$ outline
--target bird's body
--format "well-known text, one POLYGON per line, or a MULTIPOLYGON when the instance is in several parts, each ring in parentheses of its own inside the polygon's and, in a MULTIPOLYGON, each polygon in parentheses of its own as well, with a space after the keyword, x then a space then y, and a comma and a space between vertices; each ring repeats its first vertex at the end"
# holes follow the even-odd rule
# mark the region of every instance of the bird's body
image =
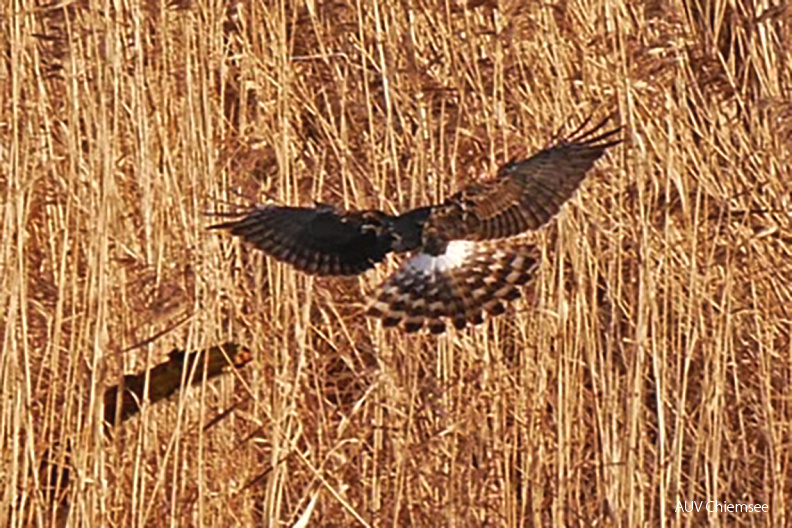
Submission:
POLYGON ((586 131, 587 121, 567 138, 524 160, 513 161, 501 167, 495 179, 467 186, 440 204, 414 209, 400 215, 390 215, 377 210, 345 211, 322 204, 312 207, 261 205, 235 215, 235 220, 211 226, 241 237, 269 255, 307 273, 322 275, 357 275, 373 267, 391 253, 413 252, 413 256, 383 284, 369 308, 369 314, 381 318, 385 326, 400 326, 409 333, 426 326, 434 333, 443 332, 447 318, 458 328, 482 322, 482 312, 495 315, 504 311, 503 302, 519 297, 518 287, 529 280, 538 263, 536 248, 526 243, 521 234, 539 229, 550 221, 573 195, 594 163, 610 147, 621 142, 615 137, 620 128, 602 132, 607 119, 586 131))

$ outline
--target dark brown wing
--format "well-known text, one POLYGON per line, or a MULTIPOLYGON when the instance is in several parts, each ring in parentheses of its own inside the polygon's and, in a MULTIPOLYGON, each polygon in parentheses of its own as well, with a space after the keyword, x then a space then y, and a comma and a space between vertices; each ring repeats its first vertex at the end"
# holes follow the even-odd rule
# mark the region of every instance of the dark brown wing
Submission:
MULTIPOLYGON (((571 198, 595 162, 605 153, 606 149, 619 143, 621 139, 615 137, 621 129, 617 128, 602 133, 609 118, 586 130, 588 120, 565 139, 525 160, 513 161, 500 168, 497 178, 490 182, 468 186, 447 200, 444 206, 438 207, 434 221, 443 222, 442 216, 463 217, 465 222, 451 224, 464 226, 464 238, 478 240, 501 238, 540 228, 557 215, 564 203, 571 198)), ((453 239, 461 234, 455 233, 453 239)))
POLYGON ((287 263, 304 272, 321 275, 354 275, 366 271, 382 260, 391 249, 393 238, 389 227, 392 217, 378 211, 343 212, 324 205, 314 208, 266 205, 255 207, 243 213, 238 219, 211 226, 210 229, 224 229, 250 243, 274 258, 287 263))

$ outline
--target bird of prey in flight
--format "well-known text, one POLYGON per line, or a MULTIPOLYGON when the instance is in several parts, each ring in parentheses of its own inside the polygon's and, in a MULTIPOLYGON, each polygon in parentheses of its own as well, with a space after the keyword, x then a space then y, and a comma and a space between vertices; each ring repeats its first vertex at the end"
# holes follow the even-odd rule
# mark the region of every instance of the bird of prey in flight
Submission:
POLYGON ((384 327, 399 327, 410 333, 426 327, 434 334, 443 333, 449 320, 457 329, 483 322, 483 314, 497 315, 506 311, 503 303, 520 297, 519 288, 531 278, 538 264, 538 250, 526 240, 525 233, 538 230, 556 216, 565 202, 571 198, 594 164, 608 148, 620 143, 620 127, 607 127, 610 116, 598 124, 589 127, 590 117, 575 131, 526 159, 511 161, 500 167, 494 179, 469 185, 439 204, 420 207, 396 216, 377 210, 344 211, 321 203, 314 207, 259 205, 238 212, 220 214, 234 219, 210 227, 229 231, 272 257, 306 273, 320 275, 356 275, 366 271, 385 259, 386 254, 410 252, 411 256, 380 287, 368 306, 367 315, 380 318, 384 327))

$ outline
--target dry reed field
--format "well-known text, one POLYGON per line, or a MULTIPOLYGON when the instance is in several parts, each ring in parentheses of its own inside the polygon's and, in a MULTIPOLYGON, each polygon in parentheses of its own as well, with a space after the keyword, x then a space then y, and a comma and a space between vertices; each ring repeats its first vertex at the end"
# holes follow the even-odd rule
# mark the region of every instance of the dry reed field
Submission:
POLYGON ((210 2, 202 0, 9 0, 0 9, 0 215, 0 526, 792 526, 792 218, 792 7, 768 0, 402 0, 249 0, 210 2), (557 132, 573 130, 586 116, 612 113, 625 141, 606 153, 556 221, 535 236, 542 264, 521 298, 481 326, 437 336, 388 330, 364 315, 365 299, 398 263, 394 260, 359 278, 308 277, 207 226, 218 220, 208 215, 255 201, 380 209, 391 213, 442 200, 464 185, 495 174, 499 165, 544 148, 557 132))

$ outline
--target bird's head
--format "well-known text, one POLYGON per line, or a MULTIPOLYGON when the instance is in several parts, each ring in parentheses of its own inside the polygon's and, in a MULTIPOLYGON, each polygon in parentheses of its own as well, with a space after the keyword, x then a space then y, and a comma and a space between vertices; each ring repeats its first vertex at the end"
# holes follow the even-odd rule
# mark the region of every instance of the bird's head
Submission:
POLYGON ((431 207, 422 207, 389 219, 390 226, 390 231, 392 238, 392 249, 396 252, 404 252, 414 250, 421 246, 422 240, 423 227, 431 212, 431 207))

